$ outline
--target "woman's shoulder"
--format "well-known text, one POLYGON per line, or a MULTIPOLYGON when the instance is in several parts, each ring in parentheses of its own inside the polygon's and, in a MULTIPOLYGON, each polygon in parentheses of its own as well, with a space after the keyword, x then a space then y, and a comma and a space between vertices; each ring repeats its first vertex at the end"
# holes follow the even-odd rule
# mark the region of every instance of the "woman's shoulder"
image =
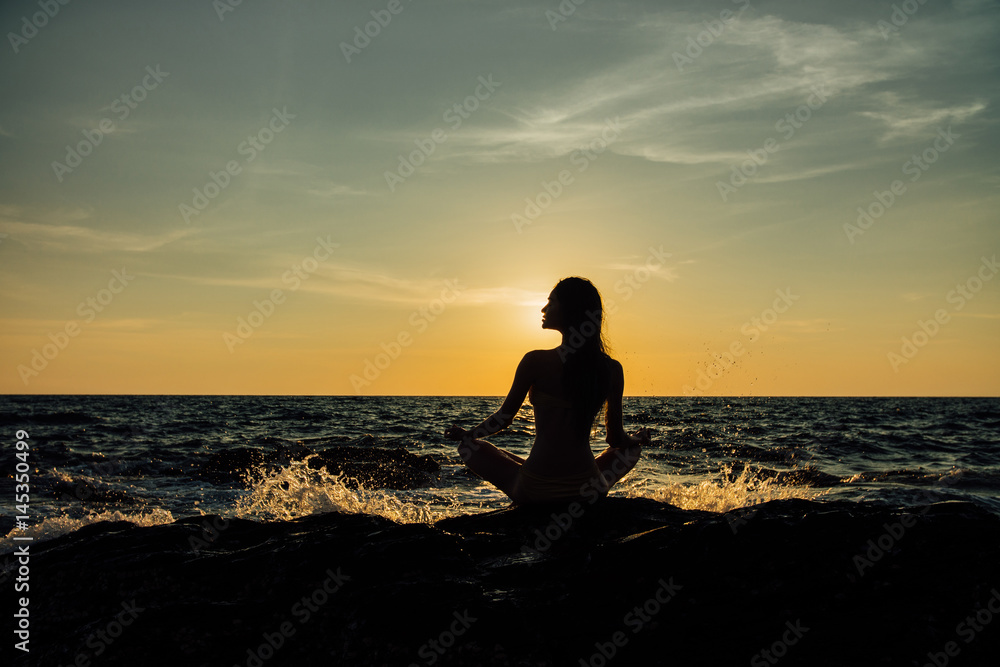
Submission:
POLYGON ((550 364, 555 361, 559 361, 558 347, 553 349, 537 349, 527 352, 523 357, 525 361, 536 364, 550 364))
POLYGON ((623 375, 623 368, 621 363, 617 360, 608 355, 605 354, 606 363, 613 374, 619 376, 623 375))
POLYGON ((530 357, 540 359, 544 359, 552 357, 558 357, 560 348, 556 347, 551 349, 537 349, 526 352, 525 357, 530 357))

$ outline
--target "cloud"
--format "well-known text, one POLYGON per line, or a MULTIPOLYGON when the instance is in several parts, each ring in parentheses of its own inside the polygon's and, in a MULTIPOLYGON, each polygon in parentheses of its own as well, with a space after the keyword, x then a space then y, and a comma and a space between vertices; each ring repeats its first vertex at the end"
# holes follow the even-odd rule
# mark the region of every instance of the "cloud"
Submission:
POLYGON ((858 162, 852 162, 809 168, 803 168, 797 167, 783 173, 759 176, 754 176, 754 182, 759 183, 779 183, 810 179, 819 177, 834 173, 849 171, 853 171, 862 168, 864 165, 858 162))
POLYGON ((566 75, 558 83, 491 103, 492 114, 484 114, 457 133, 442 150, 448 157, 481 162, 534 161, 565 155, 599 138, 609 119, 617 119, 623 130, 610 150, 652 161, 682 164, 729 163, 741 156, 746 141, 741 135, 749 123, 766 131, 820 87, 830 99, 839 95, 868 96, 868 85, 894 78, 903 62, 911 67, 913 55, 904 49, 887 46, 872 26, 838 27, 792 21, 769 15, 753 17, 748 13, 736 20, 683 71, 679 71, 674 55, 683 51, 688 38, 706 30, 704 24, 687 15, 667 12, 654 19, 636 20, 627 26, 642 52, 602 70, 580 70, 578 76, 566 75))
POLYGON ((195 230, 183 229, 157 235, 146 235, 134 233, 97 230, 86 227, 64 224, 44 224, 2 220, 0 226, 4 233, 8 234, 11 241, 15 241, 24 245, 30 249, 51 252, 95 253, 106 252, 147 252, 156 250, 168 244, 195 233, 195 230))
POLYGON ((659 266, 651 267, 645 262, 638 262, 634 263, 626 262, 616 262, 602 265, 601 268, 622 272, 628 274, 635 275, 639 272, 644 273, 648 272, 651 277, 671 282, 675 281, 680 277, 675 267, 659 266))
POLYGON ((328 166, 321 166, 300 160, 284 159, 278 159, 267 161, 258 161, 244 168, 255 176, 278 178, 282 179, 281 190, 287 193, 300 193, 325 198, 336 198, 368 195, 372 193, 353 185, 332 180, 327 174, 328 166))
MULTIPOLYGON (((492 304, 505 304, 519 306, 545 304, 547 293, 511 287, 468 287, 459 279, 402 277, 383 272, 328 261, 323 263, 306 279, 298 282, 298 291, 344 298, 351 300, 421 306, 439 298, 444 291, 452 292, 451 284, 459 294, 455 305, 474 306, 492 304)), ((209 287, 225 287, 258 290, 288 289, 291 284, 283 280, 287 266, 277 266, 257 276, 235 277, 216 277, 185 274, 142 273, 142 275, 193 283, 209 287)))
POLYGON ((961 124, 988 107, 984 102, 978 101, 965 105, 935 108, 919 99, 903 99, 898 93, 886 92, 877 96, 882 108, 878 111, 862 111, 859 115, 877 120, 883 123, 887 129, 880 139, 882 143, 888 142, 898 137, 911 138, 936 133, 938 127, 952 123, 961 124))

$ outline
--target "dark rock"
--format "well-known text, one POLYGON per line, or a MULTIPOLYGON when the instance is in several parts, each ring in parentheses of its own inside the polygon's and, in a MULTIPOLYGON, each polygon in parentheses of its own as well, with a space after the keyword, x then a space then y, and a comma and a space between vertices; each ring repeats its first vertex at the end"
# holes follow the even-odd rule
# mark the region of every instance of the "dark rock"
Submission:
POLYGON ((1000 651, 1000 614, 966 642, 957 628, 964 618, 985 608, 1000 585, 1000 519, 968 503, 939 503, 908 514, 883 506, 787 500, 723 514, 683 510, 649 500, 614 498, 599 502, 516 508, 442 520, 433 525, 400 525, 379 517, 333 513, 265 524, 206 515, 143 529, 124 523, 97 524, 31 548, 31 665, 70 665, 79 654, 99 665, 259 665, 307 665, 593 665, 672 664, 695 665, 922 665, 952 641, 960 651, 959 665, 992 665, 1000 651), (110 643, 99 639, 109 628, 121 633, 110 643))
POLYGON ((349 487, 409 489, 428 485, 432 479, 428 473, 439 471, 440 465, 429 455, 419 456, 400 448, 392 449, 348 447, 333 447, 322 451, 310 458, 308 464, 310 468, 325 468, 329 473, 342 475, 349 487))

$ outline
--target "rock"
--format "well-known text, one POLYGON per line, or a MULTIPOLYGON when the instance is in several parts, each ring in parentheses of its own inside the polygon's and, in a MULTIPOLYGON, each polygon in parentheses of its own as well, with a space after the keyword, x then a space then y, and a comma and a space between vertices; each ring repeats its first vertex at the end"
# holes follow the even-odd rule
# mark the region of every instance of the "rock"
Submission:
POLYGON ((964 665, 991 665, 1000 648, 1000 617, 966 643, 956 626, 987 605, 1000 585, 1000 519, 968 503, 939 503, 908 513, 882 506, 796 500, 777 501, 725 514, 683 510, 650 500, 611 498, 599 502, 516 508, 440 520, 435 524, 397 524, 379 517, 332 513, 266 524, 206 515, 143 529, 126 523, 97 524, 31 547, 32 665, 70 665, 81 655, 99 665, 440 665, 769 664, 794 665, 922 664, 954 640, 964 665))

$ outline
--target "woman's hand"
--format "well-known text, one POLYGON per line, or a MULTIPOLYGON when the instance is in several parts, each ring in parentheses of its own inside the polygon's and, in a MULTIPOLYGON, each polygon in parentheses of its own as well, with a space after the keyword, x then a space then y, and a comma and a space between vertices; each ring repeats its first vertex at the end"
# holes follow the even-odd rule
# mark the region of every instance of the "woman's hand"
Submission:
POLYGON ((444 432, 445 437, 451 440, 459 441, 466 437, 468 433, 465 429, 453 424, 448 428, 444 432))
POLYGON ((650 446, 651 439, 650 436, 650 432, 648 428, 642 427, 633 434, 629 436, 635 446, 650 446))

